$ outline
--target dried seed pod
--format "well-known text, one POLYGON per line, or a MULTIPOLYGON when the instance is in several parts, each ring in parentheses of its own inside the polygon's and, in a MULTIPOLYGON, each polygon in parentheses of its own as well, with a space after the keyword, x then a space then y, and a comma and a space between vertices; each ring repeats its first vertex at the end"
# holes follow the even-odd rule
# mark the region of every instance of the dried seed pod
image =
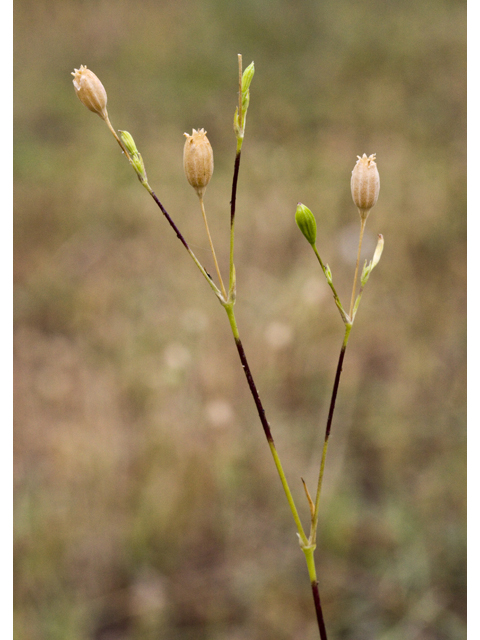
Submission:
POLYGON ((358 156, 357 162, 352 172, 351 183, 351 188, 353 200, 358 209, 362 219, 366 219, 371 209, 377 203, 380 187, 380 178, 375 160, 377 154, 373 154, 368 157, 364 153, 362 157, 358 156))
POLYGON ((96 75, 84 65, 81 65, 80 69, 76 69, 71 73, 74 77, 73 82, 77 97, 90 110, 96 113, 106 121, 108 117, 106 106, 107 104, 107 95, 104 86, 96 75))
POLYGON ((209 182, 212 176, 214 167, 213 155, 213 151, 204 129, 197 130, 193 129, 192 135, 184 134, 186 138, 183 157, 185 174, 189 183, 194 187, 200 197, 202 197, 209 182))

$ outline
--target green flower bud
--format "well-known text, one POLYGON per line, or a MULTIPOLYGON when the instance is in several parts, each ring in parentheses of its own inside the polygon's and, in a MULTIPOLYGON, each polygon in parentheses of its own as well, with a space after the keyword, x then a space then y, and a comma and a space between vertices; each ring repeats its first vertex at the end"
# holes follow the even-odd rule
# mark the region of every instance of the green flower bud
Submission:
POLYGON ((365 259, 364 264, 361 276, 361 287, 365 286, 369 278, 372 269, 371 265, 371 261, 369 264, 365 259))
POLYGON ((242 95, 249 90, 249 87, 252 81, 255 71, 254 66, 254 62, 252 62, 245 70, 242 75, 242 95))
POLYGON ((295 216, 296 223, 303 234, 309 243, 313 246, 316 240, 316 221, 314 216, 312 212, 306 206, 301 203, 298 203, 295 216))
POLYGON ((140 153, 138 153, 132 156, 131 162, 132 160, 132 165, 138 176, 139 180, 143 183, 147 181, 147 177, 143 159, 140 153))
POLYGON ((131 155, 135 155, 139 153, 137 149, 133 138, 129 132, 125 131, 120 131, 120 135, 123 142, 128 151, 131 155))
POLYGON ((250 100, 250 94, 248 90, 247 92, 243 93, 242 94, 242 110, 244 117, 248 109, 249 104, 250 100))
POLYGON ((233 126, 236 137, 239 138, 243 137, 243 131, 240 125, 238 111, 238 107, 237 107, 234 114, 234 124, 233 126))
POLYGON ((137 148, 133 138, 129 132, 125 131, 120 131, 120 136, 127 150, 130 155, 130 161, 132 166, 137 174, 138 178, 143 184, 147 182, 147 177, 145 168, 144 163, 142 157, 137 148))

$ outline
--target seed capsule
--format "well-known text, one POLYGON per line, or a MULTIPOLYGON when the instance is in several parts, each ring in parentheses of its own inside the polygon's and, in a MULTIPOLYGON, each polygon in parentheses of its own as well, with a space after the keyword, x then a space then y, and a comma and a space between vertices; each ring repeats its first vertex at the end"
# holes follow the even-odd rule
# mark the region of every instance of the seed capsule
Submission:
POLYGON ((213 151, 204 129, 197 130, 193 129, 192 135, 184 134, 186 138, 183 157, 185 174, 189 183, 193 186, 201 198, 212 176, 214 167, 213 155, 213 151))
POLYGON ((96 75, 84 65, 81 65, 80 69, 76 69, 71 73, 74 77, 73 82, 77 97, 90 110, 96 113, 105 120, 108 118, 106 106, 107 104, 107 95, 104 86, 96 75))
POLYGON ((377 203, 380 187, 380 178, 375 160, 377 154, 373 154, 368 157, 364 153, 362 157, 358 156, 358 160, 352 172, 351 183, 351 188, 353 200, 358 209, 362 219, 366 219, 371 209, 377 203))

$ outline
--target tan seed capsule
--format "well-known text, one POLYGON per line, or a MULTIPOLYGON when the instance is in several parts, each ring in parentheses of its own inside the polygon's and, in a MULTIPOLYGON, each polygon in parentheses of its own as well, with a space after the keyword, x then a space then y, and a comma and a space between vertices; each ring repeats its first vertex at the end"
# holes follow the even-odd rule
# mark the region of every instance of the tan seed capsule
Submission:
POLYGON ((213 151, 204 129, 197 130, 193 129, 192 135, 184 134, 186 138, 183 157, 185 174, 189 183, 194 187, 200 197, 202 197, 209 182, 212 176, 214 167, 213 155, 213 151))
POLYGON ((362 157, 358 156, 358 160, 352 172, 351 183, 351 188, 353 200, 358 209, 362 219, 366 219, 371 209, 377 203, 380 187, 380 178, 375 160, 377 154, 373 154, 368 157, 364 153, 362 157))
POLYGON ((104 86, 96 75, 84 65, 81 65, 80 69, 76 69, 71 73, 74 77, 73 82, 77 97, 90 110, 96 113, 105 120, 108 118, 106 106, 107 104, 107 95, 104 86))

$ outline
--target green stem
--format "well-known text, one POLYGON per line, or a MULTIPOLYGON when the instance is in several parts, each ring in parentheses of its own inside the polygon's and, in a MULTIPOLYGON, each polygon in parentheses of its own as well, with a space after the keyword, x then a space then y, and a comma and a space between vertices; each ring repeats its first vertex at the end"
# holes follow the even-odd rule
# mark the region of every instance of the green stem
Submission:
POLYGON ((207 219, 204 205, 203 194, 200 194, 199 197, 200 205, 203 218, 211 250, 214 262, 215 267, 223 295, 226 300, 227 296, 222 278, 217 259, 213 243, 211 236, 207 219))
POLYGON ((352 317, 354 305, 356 285, 358 274, 362 242, 366 223, 367 217, 361 217, 361 226, 359 240, 355 272, 352 291, 350 307, 349 315, 351 319, 352 317))
POLYGON ((312 523, 310 537, 310 544, 315 545, 318 520, 320 498, 325 466, 326 457, 336 401, 345 353, 350 333, 353 325, 349 322, 346 326, 345 333, 339 357, 331 399, 325 434, 323 449, 316 494, 314 515, 312 519, 312 523))
POLYGON ((104 120, 124 153, 131 164, 131 161, 130 156, 126 148, 116 132, 113 127, 107 114, 104 118, 104 120))
POLYGON ((307 564, 307 567, 310 579, 312 591, 321 640, 327 640, 327 634, 321 604, 315 565, 314 558, 315 545, 311 545, 303 548, 307 564))
POLYGON ((329 275, 325 266, 322 260, 315 244, 312 245, 312 247, 319 263, 326 278, 327 282, 331 289, 334 297, 334 300, 344 322, 346 324, 350 323, 350 319, 347 315, 342 305, 331 278, 331 275, 329 275))
POLYGON ((308 546, 308 540, 305 533, 289 486, 277 451, 274 442, 269 424, 255 384, 251 372, 240 338, 235 316, 233 308, 233 304, 224 304, 239 355, 251 393, 253 397, 263 429, 273 457, 275 465, 290 507, 298 532, 299 537, 301 542, 301 546, 308 546))

